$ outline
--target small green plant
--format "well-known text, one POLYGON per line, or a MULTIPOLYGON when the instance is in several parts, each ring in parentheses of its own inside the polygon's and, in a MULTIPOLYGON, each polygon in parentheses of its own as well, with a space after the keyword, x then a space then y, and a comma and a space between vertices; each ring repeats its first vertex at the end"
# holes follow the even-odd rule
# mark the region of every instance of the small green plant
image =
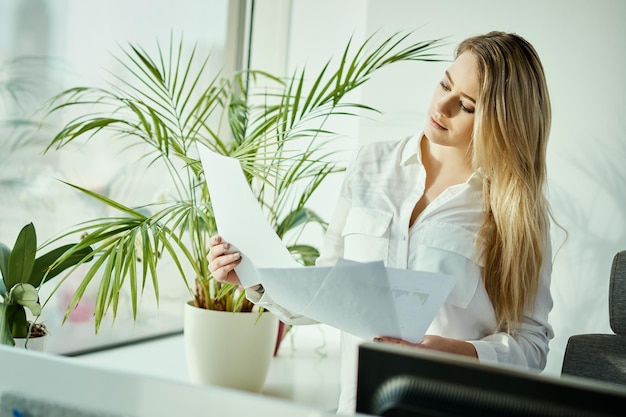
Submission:
POLYGON ((92 248, 88 246, 81 247, 80 244, 68 244, 54 249, 37 258, 37 239, 34 225, 30 223, 23 227, 18 236, 12 249, 0 241, 0 272, 2 276, 0 280, 0 295, 3 299, 0 303, 0 343, 8 345, 15 345, 15 338, 42 336, 46 334, 45 324, 34 322, 41 315, 42 307, 39 301, 39 290, 42 285, 63 271, 73 266, 91 259, 92 248), (30 311, 35 318, 32 322, 27 318, 26 309, 30 311), (68 250, 77 248, 72 254, 68 256, 68 250))

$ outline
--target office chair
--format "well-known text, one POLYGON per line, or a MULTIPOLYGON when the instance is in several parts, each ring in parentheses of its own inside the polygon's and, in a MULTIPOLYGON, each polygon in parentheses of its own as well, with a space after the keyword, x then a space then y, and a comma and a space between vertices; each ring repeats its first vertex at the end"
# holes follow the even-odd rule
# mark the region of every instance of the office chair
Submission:
POLYGON ((626 250, 617 253, 613 260, 610 277, 609 296, 609 307, 610 325, 614 334, 590 334, 574 335, 569 338, 566 347, 561 373, 564 374, 620 384, 626 384, 626 250))

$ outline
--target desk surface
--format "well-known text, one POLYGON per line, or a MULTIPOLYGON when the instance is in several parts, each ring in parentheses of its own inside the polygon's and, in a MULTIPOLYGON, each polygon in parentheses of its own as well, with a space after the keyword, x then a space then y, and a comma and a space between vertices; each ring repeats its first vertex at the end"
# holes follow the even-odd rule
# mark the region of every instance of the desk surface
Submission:
MULTIPOLYGON (((0 381, 0 413, 12 415, 18 411, 27 415, 41 415, 40 410, 46 410, 46 415, 76 415, 130 417, 210 416, 237 417, 248 415, 263 416, 320 417, 336 415, 329 410, 266 394, 256 394, 222 387, 189 383, 179 380, 185 378, 181 365, 182 339, 173 337, 158 342, 154 341, 143 347, 136 345, 78 358, 31 351, 0 345, 0 368, 3 376, 0 381), (177 358, 168 361, 161 358, 177 358)), ((285 389, 288 381, 277 378, 267 388, 287 397, 291 392, 285 389)), ((293 381, 292 394, 308 388, 302 384, 299 377, 293 381)), ((276 359, 277 364, 283 362, 281 357, 276 359)), ((306 378, 307 383, 313 384, 312 379, 306 378)), ((286 363, 290 357, 284 357, 286 363)))
MULTIPOLYGON (((325 325, 294 326, 282 343, 278 353, 272 360, 262 395, 290 400, 305 405, 309 405, 330 411, 336 409, 339 395, 340 350, 339 343, 339 331, 325 325)), ((184 339, 182 334, 178 334, 135 344, 77 356, 71 359, 109 369, 136 372, 141 374, 185 382, 189 382, 186 365, 184 339)))

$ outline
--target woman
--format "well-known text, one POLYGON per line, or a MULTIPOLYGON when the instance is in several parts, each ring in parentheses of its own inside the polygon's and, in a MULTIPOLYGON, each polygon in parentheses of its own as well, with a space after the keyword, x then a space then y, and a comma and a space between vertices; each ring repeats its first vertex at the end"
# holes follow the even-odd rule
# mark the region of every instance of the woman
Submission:
MULTIPOLYGON (((343 189, 325 239, 318 265, 332 265, 339 258, 361 261, 385 260, 386 266, 444 273, 458 276, 458 282, 420 343, 413 344, 381 335, 377 340, 454 353, 475 358, 480 361, 540 369, 544 368, 550 339, 554 336, 547 317, 553 305, 550 293, 551 254, 549 231, 550 209, 543 190, 546 182, 546 147, 551 119, 550 101, 542 65, 534 48, 520 36, 510 33, 492 32, 466 39, 458 46, 455 59, 434 91, 423 133, 402 140, 374 143, 361 147, 347 172, 343 189)), ((338 413, 354 411, 357 338, 344 334, 342 338, 342 389, 338 413)), ((209 257, 211 271, 217 280, 239 282, 234 272, 241 255, 229 252, 229 244, 214 236, 209 257)), ((283 319, 297 323, 306 320, 277 306, 261 289, 246 292, 251 300, 267 307, 283 319)))

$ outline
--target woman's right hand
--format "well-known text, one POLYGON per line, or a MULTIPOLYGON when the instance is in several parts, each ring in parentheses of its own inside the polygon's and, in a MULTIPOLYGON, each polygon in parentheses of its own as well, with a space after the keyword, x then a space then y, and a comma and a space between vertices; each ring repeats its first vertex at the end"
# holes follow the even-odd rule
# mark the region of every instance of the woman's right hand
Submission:
POLYGON ((221 236, 217 235, 210 238, 210 250, 207 258, 209 262, 209 269, 213 276, 217 281, 239 285, 242 285, 234 269, 240 263, 242 258, 240 252, 229 252, 231 244, 222 240, 221 236))

